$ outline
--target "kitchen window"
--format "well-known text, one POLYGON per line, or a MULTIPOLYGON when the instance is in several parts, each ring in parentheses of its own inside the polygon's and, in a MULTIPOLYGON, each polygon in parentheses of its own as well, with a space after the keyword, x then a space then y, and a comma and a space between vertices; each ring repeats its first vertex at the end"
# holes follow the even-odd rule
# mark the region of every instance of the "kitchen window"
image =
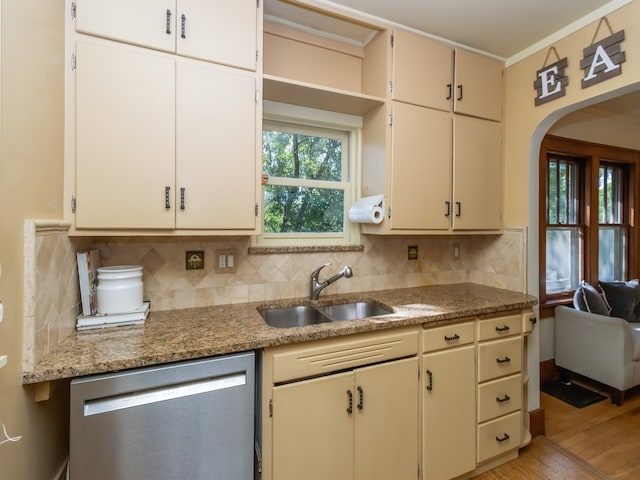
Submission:
POLYGON ((633 219, 633 213, 637 208, 638 197, 635 193, 640 152, 631 150, 594 144, 550 136, 546 136, 542 143, 540 154, 540 298, 544 313, 552 317, 552 307, 558 304, 571 303, 573 293, 583 279, 596 286, 599 281, 626 280, 638 275, 634 260, 638 257, 638 248, 633 219))
POLYGON ((348 116, 278 104, 272 104, 265 108, 265 118, 263 122, 262 164, 263 182, 263 233, 256 241, 257 245, 276 246, 345 245, 355 242, 355 228, 348 220, 348 209, 355 199, 355 170, 360 118, 348 116))

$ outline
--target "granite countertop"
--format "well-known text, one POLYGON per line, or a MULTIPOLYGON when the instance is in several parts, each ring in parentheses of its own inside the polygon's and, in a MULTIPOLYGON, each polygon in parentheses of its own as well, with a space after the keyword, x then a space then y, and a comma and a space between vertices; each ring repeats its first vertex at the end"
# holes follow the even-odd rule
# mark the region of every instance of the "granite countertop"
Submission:
POLYGON ((537 303, 536 298, 527 294, 466 283, 322 296, 315 303, 305 299, 297 299, 216 306, 166 311, 152 311, 143 325, 74 332, 36 365, 33 371, 23 372, 23 384, 29 384, 211 356, 365 332, 422 324, 441 324, 460 318, 530 307, 537 303), (334 302, 359 301, 373 301, 392 308, 394 313, 379 317, 290 328, 276 328, 268 326, 261 317, 259 308, 296 305, 308 303, 318 305, 334 302))

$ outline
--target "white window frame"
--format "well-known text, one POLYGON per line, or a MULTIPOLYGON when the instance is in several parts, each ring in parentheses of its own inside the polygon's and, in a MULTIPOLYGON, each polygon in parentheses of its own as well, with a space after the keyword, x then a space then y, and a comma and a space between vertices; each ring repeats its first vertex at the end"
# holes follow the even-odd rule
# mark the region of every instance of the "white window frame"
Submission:
MULTIPOLYGON (((325 135, 332 133, 346 141, 348 146, 343 157, 343 180, 339 182, 323 182, 289 178, 269 179, 269 185, 289 185, 307 187, 343 188, 344 192, 344 229, 342 233, 264 233, 264 206, 263 204, 262 234, 253 238, 253 245, 275 247, 302 246, 354 245, 359 243, 359 230, 356 225, 350 222, 348 216, 349 208, 355 201, 359 192, 359 169, 361 154, 361 139, 362 117, 297 106, 268 101, 263 102, 263 126, 276 127, 281 125, 307 135, 325 135)), ((264 204, 264 188, 261 195, 264 204)))

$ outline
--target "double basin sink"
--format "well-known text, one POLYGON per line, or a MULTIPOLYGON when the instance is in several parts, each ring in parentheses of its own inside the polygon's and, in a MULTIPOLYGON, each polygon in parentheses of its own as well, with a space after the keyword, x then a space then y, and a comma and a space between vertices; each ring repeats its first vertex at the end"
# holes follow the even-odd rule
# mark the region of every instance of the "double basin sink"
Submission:
POLYGON ((266 323, 272 327, 281 328, 287 328, 311 325, 330 322, 355 320, 393 313, 392 309, 372 302, 361 301, 349 303, 333 304, 321 306, 302 305, 282 308, 271 308, 263 310, 260 312, 266 323))

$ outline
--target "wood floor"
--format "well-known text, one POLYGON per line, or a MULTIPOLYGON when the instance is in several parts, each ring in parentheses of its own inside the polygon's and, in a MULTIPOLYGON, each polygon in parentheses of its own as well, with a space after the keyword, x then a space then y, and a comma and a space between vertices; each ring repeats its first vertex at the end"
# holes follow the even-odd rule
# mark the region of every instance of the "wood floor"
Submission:
MULTIPOLYGON (((613 405, 608 399, 580 409, 575 408, 546 394, 541 393, 541 405, 545 410, 545 421, 546 435, 534 438, 531 444, 520 452, 518 459, 475 477, 475 480, 581 480, 602 479, 631 480, 640 479, 640 389, 628 393, 624 404, 620 407, 613 405)), ((597 385, 578 381, 589 388, 608 394, 597 385)))

